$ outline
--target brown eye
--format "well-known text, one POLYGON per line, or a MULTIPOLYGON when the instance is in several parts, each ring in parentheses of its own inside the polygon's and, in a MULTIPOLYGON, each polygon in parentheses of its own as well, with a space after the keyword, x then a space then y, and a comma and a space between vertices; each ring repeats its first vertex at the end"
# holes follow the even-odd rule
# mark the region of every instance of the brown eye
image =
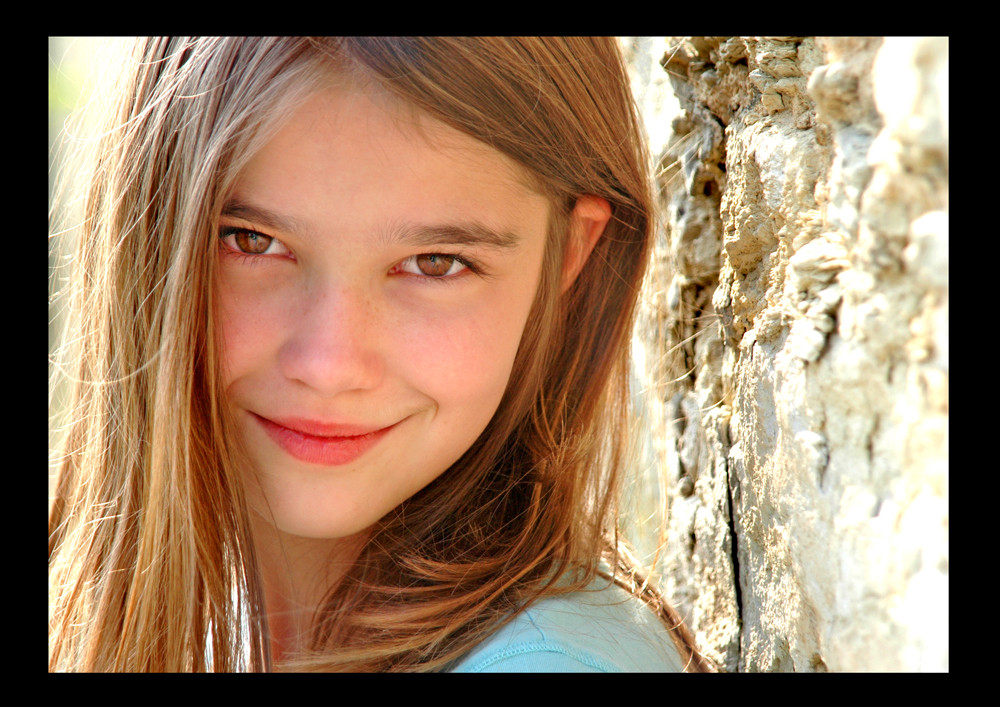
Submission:
POLYGON ((226 252, 233 255, 254 258, 258 256, 269 258, 275 255, 291 259, 292 255, 282 242, 276 238, 243 227, 223 227, 219 235, 226 252))
POLYGON ((393 267, 391 273, 413 275, 427 281, 451 281, 455 276, 460 276, 466 271, 477 273, 483 272, 461 255, 441 253, 427 253, 408 257, 393 267))
POLYGON ((456 257, 439 254, 425 254, 416 256, 415 261, 418 268, 424 275, 435 277, 440 277, 446 275, 451 269, 456 261, 456 257))
POLYGON ((261 254, 268 250, 274 238, 250 231, 237 231, 233 234, 235 243, 239 250, 249 254, 261 254))

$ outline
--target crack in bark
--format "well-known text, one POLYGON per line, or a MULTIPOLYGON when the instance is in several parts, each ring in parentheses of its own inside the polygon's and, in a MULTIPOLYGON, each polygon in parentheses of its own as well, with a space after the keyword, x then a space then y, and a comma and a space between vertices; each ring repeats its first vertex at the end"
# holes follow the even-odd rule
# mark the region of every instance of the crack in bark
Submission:
POLYGON ((738 628, 737 659, 737 666, 739 662, 739 652, 742 645, 743 617, 743 606, 738 549, 738 535, 736 530, 735 517, 736 507, 733 486, 737 486, 736 494, 740 493, 738 489, 739 482, 733 477, 728 460, 725 460, 725 469, 727 483, 728 523, 730 536, 731 550, 731 560, 734 578, 734 591, 736 604, 738 628))

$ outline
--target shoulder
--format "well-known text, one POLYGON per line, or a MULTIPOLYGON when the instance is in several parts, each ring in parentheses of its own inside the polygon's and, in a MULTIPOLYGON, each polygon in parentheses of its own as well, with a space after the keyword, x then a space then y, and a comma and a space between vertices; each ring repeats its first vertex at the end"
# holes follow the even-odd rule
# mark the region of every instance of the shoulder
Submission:
POLYGON ((539 601, 520 613, 510 622, 455 664, 452 672, 681 672, 683 663, 667 630, 648 607, 625 590, 604 580, 599 580, 588 589, 539 601))

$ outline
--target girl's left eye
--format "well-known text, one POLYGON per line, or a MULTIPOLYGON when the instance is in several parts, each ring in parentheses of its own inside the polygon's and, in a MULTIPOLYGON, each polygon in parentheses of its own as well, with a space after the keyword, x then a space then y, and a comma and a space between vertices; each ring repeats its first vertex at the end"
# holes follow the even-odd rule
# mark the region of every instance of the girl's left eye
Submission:
POLYGON ((225 246, 235 254, 249 256, 285 255, 289 254, 288 249, 276 238, 244 228, 230 227, 223 228, 220 234, 220 238, 225 246))
POLYGON ((434 278, 443 278, 453 276, 465 270, 472 270, 471 264, 458 256, 449 254, 420 254, 408 258, 397 265, 394 271, 434 278))

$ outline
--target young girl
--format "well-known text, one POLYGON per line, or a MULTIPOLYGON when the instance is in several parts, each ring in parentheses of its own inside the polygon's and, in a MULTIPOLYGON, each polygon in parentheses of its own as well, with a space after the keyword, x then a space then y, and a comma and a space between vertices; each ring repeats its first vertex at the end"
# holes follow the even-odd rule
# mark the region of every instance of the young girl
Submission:
POLYGON ((63 368, 73 387, 50 523, 50 669, 93 671, 578 671, 705 670, 677 616, 638 575, 617 533, 616 503, 629 451, 628 341, 651 238, 647 159, 617 45, 613 39, 411 38, 162 38, 137 42, 98 137, 74 251, 63 368))

